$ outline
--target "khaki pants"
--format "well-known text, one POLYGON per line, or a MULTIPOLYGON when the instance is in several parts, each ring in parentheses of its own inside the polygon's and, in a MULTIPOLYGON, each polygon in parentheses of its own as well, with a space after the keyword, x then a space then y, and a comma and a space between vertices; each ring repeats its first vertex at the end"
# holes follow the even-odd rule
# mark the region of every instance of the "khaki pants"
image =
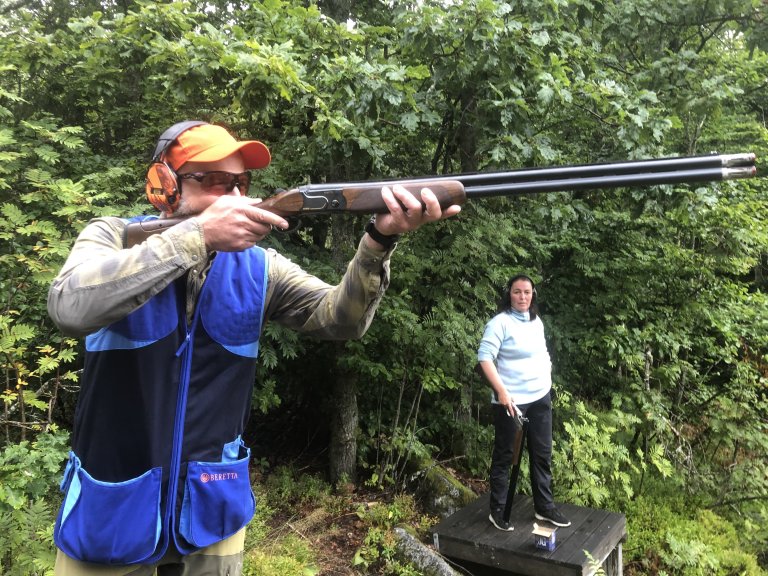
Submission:
POLYGON ((245 534, 245 527, 236 534, 220 542, 187 556, 182 556, 175 552, 169 552, 159 563, 151 565, 109 566, 80 562, 65 555, 61 550, 57 550, 57 555, 54 576, 241 576, 245 534))

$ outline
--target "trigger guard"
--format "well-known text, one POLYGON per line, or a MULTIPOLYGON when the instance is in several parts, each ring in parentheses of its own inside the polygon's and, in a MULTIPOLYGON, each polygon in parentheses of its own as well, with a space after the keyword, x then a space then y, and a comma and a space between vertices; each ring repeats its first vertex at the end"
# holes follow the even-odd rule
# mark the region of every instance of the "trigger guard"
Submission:
POLYGON ((299 217, 295 216, 284 216, 284 218, 289 224, 287 228, 283 229, 278 228, 274 227, 274 231, 280 233, 290 233, 296 231, 301 225, 301 221, 299 217))

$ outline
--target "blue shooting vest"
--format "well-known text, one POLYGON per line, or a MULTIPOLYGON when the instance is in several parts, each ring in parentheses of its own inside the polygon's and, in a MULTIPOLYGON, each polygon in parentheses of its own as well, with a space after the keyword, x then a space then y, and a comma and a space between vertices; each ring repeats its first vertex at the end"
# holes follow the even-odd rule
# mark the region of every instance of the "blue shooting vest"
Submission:
POLYGON ((185 555, 231 536, 245 526, 254 514, 256 502, 250 487, 248 468, 250 452, 241 439, 249 416, 267 285, 267 254, 258 247, 241 252, 216 254, 201 291, 191 325, 186 325, 186 276, 175 281, 125 318, 88 336, 83 374, 73 430, 72 449, 61 486, 66 494, 53 531, 56 545, 69 556, 79 560, 109 565, 150 564, 162 558, 171 544, 185 555))

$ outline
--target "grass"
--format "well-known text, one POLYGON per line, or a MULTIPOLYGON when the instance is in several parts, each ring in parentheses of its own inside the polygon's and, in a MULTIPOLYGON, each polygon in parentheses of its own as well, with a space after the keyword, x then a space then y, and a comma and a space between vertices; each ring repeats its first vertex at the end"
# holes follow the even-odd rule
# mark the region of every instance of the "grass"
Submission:
POLYGON ((310 474, 300 473, 289 467, 280 467, 254 486, 258 502, 257 511, 247 530, 243 575, 248 576, 311 576, 320 575, 351 576, 364 573, 371 574, 409 576, 416 573, 397 558, 393 528, 398 525, 406 525, 424 537, 436 519, 419 514, 414 499, 408 495, 397 495, 360 489, 336 494, 327 483, 310 474))

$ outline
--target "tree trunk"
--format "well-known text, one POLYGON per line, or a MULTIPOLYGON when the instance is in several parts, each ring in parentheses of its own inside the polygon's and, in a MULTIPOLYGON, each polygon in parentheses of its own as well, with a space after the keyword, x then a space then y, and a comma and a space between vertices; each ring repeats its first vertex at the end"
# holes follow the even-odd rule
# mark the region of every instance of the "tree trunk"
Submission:
MULTIPOLYGON (((333 385, 333 396, 332 400, 334 406, 331 425, 331 437, 329 470, 331 483, 335 485, 347 482, 356 483, 356 446, 358 423, 358 410, 356 388, 356 376, 348 371, 340 369, 336 372, 337 377, 333 385)), ((339 355, 344 351, 338 350, 339 355)), ((336 345, 341 348, 343 344, 336 345)))

